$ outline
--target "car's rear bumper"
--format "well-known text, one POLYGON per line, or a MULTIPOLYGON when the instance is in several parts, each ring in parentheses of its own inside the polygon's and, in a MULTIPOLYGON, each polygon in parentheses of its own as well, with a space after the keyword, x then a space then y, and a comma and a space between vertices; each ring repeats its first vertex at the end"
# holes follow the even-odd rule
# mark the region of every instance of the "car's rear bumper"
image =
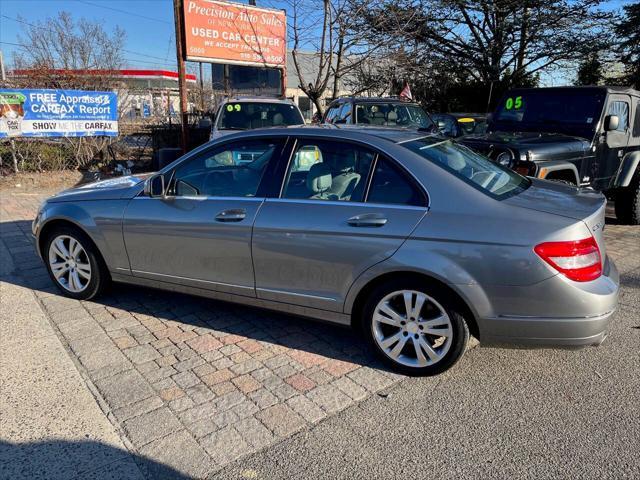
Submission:
POLYGON ((610 318, 615 314, 615 310, 605 314, 589 318, 537 318, 503 317, 484 320, 487 333, 481 337, 481 342, 486 345, 504 345, 545 346, 564 347, 568 348, 601 344, 608 334, 610 318))
POLYGON ((619 288, 619 275, 615 264, 606 257, 604 272, 600 278, 591 282, 580 283, 571 281, 560 275, 528 287, 504 287, 488 289, 488 298, 492 299, 492 314, 481 316, 478 320, 481 343, 493 345, 510 345, 575 347, 593 345, 599 345, 606 338, 609 328, 609 323, 617 308, 619 288))

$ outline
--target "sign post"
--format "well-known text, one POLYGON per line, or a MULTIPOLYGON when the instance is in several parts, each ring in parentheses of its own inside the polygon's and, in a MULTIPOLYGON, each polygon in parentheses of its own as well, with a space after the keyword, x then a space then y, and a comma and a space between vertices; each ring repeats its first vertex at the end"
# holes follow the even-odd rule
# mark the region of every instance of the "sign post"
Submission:
POLYGON ((188 103, 187 96, 185 58, 186 58, 184 46, 184 34, 183 29, 184 23, 182 15, 183 9, 183 0, 174 0, 174 10, 175 28, 176 48, 178 71, 178 76, 180 104, 181 130, 181 146, 184 154, 188 148, 188 123, 187 108, 188 103))

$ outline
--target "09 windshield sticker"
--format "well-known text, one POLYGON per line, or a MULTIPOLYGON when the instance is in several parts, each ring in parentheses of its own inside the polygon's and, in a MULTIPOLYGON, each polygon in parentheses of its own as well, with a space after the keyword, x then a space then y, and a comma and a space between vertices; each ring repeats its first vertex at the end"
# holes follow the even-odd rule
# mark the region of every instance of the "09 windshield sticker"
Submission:
POLYGON ((225 107, 228 112, 237 111, 237 112, 241 111, 241 105, 239 104, 229 104, 225 107))
POLYGON ((514 98, 509 96, 506 100, 505 105, 505 109, 508 110, 518 110, 522 108, 523 107, 523 103, 522 96, 518 96, 514 98))

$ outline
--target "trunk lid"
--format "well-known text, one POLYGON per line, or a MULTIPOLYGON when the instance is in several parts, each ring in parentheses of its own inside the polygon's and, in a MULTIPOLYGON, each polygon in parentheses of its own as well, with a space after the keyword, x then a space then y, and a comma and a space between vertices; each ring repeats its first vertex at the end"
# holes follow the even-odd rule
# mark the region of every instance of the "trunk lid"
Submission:
POLYGON ((561 183, 532 178, 532 184, 528 189, 513 197, 508 198, 505 202, 519 207, 543 212, 578 220, 584 222, 596 241, 600 250, 603 264, 606 253, 603 230, 605 226, 606 199, 603 194, 589 189, 578 188, 561 183))

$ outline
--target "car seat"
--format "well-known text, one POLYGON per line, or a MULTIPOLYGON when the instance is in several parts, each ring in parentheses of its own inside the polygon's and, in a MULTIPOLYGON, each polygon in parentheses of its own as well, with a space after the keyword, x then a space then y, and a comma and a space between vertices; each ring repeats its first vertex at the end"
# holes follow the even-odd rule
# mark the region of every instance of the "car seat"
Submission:
POLYGON ((307 174, 306 181, 307 189, 311 192, 311 196, 308 198, 317 199, 330 199, 326 192, 332 187, 332 176, 329 167, 324 163, 317 163, 312 165, 307 174))
POLYGON ((371 120, 371 124, 376 125, 384 125, 385 121, 384 113, 379 111, 373 114, 373 118, 371 120))
POLYGON ((273 115, 272 124, 274 126, 280 126, 284 124, 284 118, 282 114, 280 113, 276 113, 273 115))
POLYGON ((398 116, 396 112, 394 110, 390 110, 387 117, 387 125, 396 125, 397 123, 398 116))
POLYGON ((334 170, 334 174, 331 187, 326 192, 331 199, 340 200, 350 200, 352 194, 361 179, 361 175, 355 172, 355 153, 352 149, 341 152, 336 152, 333 156, 334 170))

